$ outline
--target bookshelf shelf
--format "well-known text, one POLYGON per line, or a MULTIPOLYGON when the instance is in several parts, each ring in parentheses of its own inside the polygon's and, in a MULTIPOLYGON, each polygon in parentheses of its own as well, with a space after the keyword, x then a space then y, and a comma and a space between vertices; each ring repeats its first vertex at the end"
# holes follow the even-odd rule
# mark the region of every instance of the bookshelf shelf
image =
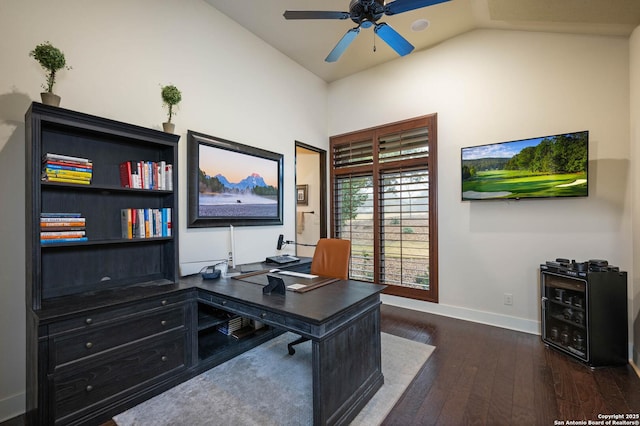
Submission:
POLYGON ((69 247, 108 245, 131 244, 152 244, 160 242, 169 242, 173 240, 173 237, 152 237, 148 238, 124 239, 112 239, 108 240, 104 239, 100 240, 92 240, 75 242, 53 243, 41 244, 41 250, 69 247))
POLYGON ((41 184, 43 188, 54 190, 85 191, 92 191, 128 194, 126 193, 147 194, 150 196, 156 196, 160 194, 165 194, 170 195, 174 192, 170 190, 155 190, 149 189, 129 188, 113 185, 104 185, 92 184, 88 185, 52 182, 42 182, 41 184))

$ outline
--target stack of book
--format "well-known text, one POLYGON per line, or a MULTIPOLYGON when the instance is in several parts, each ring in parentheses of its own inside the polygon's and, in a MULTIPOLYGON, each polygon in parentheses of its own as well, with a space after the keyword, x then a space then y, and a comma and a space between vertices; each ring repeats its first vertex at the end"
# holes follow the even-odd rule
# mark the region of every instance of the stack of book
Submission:
POLYGON ((88 185, 91 183, 92 173, 92 163, 89 159, 51 153, 48 153, 43 156, 42 163, 42 180, 48 182, 55 182, 70 183, 88 185))
POLYGON ((126 161, 120 164, 120 179, 122 187, 142 189, 161 190, 172 190, 173 172, 172 164, 168 164, 164 161, 157 162, 151 161, 126 161))
POLYGON ((69 242, 87 241, 86 232, 86 219, 79 213, 41 213, 40 224, 40 234, 41 244, 47 244, 69 242))
POLYGON ((236 332, 240 330, 244 327, 250 326, 250 319, 238 316, 233 318, 226 322, 218 326, 217 329, 219 332, 228 336, 232 335, 236 332))
POLYGON ((121 209, 121 236, 125 239, 143 238, 164 237, 170 237, 172 234, 172 208, 146 208, 142 209, 130 208, 126 209, 121 209))

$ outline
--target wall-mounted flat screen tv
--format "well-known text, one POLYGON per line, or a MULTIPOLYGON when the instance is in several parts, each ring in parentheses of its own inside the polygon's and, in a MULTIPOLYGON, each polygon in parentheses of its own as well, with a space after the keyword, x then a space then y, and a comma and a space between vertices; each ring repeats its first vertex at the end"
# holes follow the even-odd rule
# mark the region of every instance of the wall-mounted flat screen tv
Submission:
POLYGON ((588 130, 569 133, 498 143, 462 148, 461 152, 462 166, 462 200, 482 200, 569 197, 588 197, 588 130))

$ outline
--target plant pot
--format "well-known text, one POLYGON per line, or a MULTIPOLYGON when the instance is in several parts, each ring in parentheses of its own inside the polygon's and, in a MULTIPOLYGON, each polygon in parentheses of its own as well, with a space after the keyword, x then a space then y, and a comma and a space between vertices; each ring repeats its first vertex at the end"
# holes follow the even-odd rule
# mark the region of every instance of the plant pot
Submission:
POLYGON ((57 106, 59 106, 61 97, 50 92, 42 92, 41 95, 42 103, 46 105, 57 106))
POLYGON ((175 126, 174 123, 166 122, 164 122, 162 123, 164 131, 168 133, 174 133, 175 126))

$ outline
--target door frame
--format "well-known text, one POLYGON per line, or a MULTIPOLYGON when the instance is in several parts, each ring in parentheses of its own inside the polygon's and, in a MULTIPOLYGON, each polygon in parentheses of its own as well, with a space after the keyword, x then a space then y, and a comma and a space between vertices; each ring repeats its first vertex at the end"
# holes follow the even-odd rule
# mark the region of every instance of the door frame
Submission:
MULTIPOLYGON (((297 182, 297 148, 299 147, 318 153, 319 157, 320 193, 320 238, 327 238, 327 218, 328 213, 327 208, 328 204, 327 195, 327 151, 304 143, 296 140, 294 154, 295 152, 294 171, 295 169, 294 178, 295 182, 294 189, 296 188, 297 182)), ((297 239, 297 233, 296 235, 296 241, 297 239)))

